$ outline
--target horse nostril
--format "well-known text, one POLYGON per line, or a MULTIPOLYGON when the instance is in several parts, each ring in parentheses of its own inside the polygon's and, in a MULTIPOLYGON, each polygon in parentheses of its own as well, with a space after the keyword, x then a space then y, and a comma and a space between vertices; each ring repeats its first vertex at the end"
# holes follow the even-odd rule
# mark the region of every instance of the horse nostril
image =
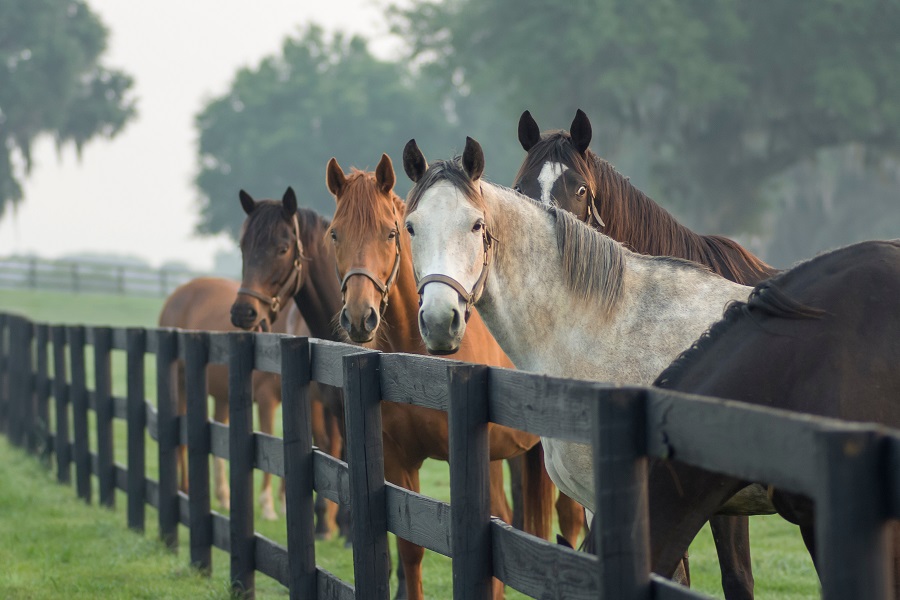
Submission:
POLYGON ((348 314, 346 308, 341 310, 340 319, 340 325, 345 331, 350 332, 351 326, 348 314))
POLYGON ((379 317, 375 309, 370 307, 368 314, 364 322, 364 326, 367 332, 371 332, 375 330, 378 326, 379 317))
POLYGON ((453 315, 450 328, 450 332, 456 332, 460 330, 461 324, 461 320, 460 311, 456 308, 452 308, 453 315))
POLYGON ((427 326, 425 322, 423 313, 424 312, 420 311, 418 317, 420 333, 423 338, 427 338, 429 334, 427 326))
POLYGON ((249 319, 254 320, 257 318, 258 314, 256 310, 251 306, 249 306, 247 311, 247 315, 249 319))

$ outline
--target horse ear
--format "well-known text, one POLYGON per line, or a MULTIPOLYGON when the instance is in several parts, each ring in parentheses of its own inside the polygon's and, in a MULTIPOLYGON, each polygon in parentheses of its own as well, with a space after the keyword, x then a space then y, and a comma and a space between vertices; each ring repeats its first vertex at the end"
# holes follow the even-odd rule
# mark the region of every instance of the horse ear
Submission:
POLYGON ((570 133, 572 141, 579 153, 584 154, 589 147, 592 135, 592 130, 590 122, 586 114, 579 108, 570 128, 570 133))
POLYGON ((329 190, 336 198, 340 195, 346 182, 346 178, 342 169, 338 163, 336 158, 332 157, 327 164, 326 173, 326 183, 329 190))
POLYGON ((380 161, 375 170, 376 183, 381 191, 386 194, 390 193, 394 186, 396 178, 391 159, 386 153, 383 153, 380 161))
POLYGON ((285 192, 282 199, 283 211, 286 218, 291 219, 297 211, 297 205, 298 207, 296 196, 294 190, 289 186, 285 192))
POLYGON ((475 140, 467 136, 466 143, 462 158, 463 166, 470 179, 474 181, 480 178, 483 173, 485 164, 483 151, 481 145, 475 140))
POLYGON ((251 215, 256 208, 256 204, 253 198, 245 191, 242 188, 239 193, 240 202, 244 211, 247 215, 251 215))
POLYGON ((403 162, 404 170, 410 180, 416 183, 420 180, 427 170, 428 165, 424 155, 416 144, 415 139, 411 139, 406 145, 403 152, 403 162))
POLYGON ((518 138, 524 150, 527 152, 536 144, 540 141, 540 130, 530 111, 526 110, 521 115, 518 126, 518 138))

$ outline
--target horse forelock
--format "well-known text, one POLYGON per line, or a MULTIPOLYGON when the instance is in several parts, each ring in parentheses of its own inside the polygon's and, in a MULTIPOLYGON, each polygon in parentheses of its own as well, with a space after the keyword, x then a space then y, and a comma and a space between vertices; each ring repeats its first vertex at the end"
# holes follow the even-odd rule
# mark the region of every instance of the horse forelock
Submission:
POLYGON ((435 161, 429 165, 425 173, 409 192, 406 203, 406 215, 410 214, 416 211, 425 193, 434 186, 442 182, 448 183, 461 192, 467 200, 482 211, 487 212, 479 187, 478 182, 474 182, 462 166, 462 160, 459 155, 451 159, 435 161))
POLYGON ((585 156, 579 153, 572 142, 570 134, 562 129, 545 133, 537 144, 529 150, 516 176, 517 181, 528 174, 533 173, 536 179, 546 163, 557 163, 576 170, 584 177, 592 191, 596 190, 598 182, 591 163, 597 157, 588 149, 585 156))
POLYGON ((274 243, 273 233, 279 227, 290 227, 290 222, 284 217, 282 202, 273 200, 261 200, 256 203, 256 207, 246 219, 242 227, 240 242, 240 247, 246 251, 253 251, 265 248, 274 243))
POLYGON ((367 237, 383 222, 391 222, 401 217, 403 213, 402 200, 392 191, 386 194, 378 189, 374 172, 362 171, 354 168, 349 176, 347 176, 345 185, 337 204, 334 216, 329 227, 325 230, 325 236, 337 225, 341 227, 340 235, 345 239, 359 239, 367 237), (385 197, 390 200, 385 203, 385 197))

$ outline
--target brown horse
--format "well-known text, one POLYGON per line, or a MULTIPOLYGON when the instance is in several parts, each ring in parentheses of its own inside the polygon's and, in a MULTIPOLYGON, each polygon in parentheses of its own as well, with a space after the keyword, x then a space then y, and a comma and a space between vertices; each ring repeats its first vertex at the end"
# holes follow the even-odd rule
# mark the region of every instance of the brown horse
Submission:
MULTIPOLYGON (((159 326, 201 331, 235 331, 239 329, 229 322, 229 309, 239 287, 237 282, 223 278, 204 277, 194 279, 177 288, 166 300, 159 319, 159 326)), ((281 400, 281 387, 280 376, 256 371, 253 375, 253 397, 257 405, 260 431, 273 435, 276 412, 281 400)), ((316 444, 334 456, 340 457, 342 439, 334 415, 326 411, 318 388, 311 391, 312 429, 316 444)), ((228 378, 226 365, 208 365, 207 370, 207 391, 214 399, 214 421, 228 424, 228 378)), ((297 311, 293 310, 287 315, 273 322, 273 332, 309 336, 309 330, 297 311)), ((224 459, 216 458, 214 465, 216 496, 221 506, 227 509, 230 503, 230 493, 226 476, 224 459)), ((271 488, 271 475, 265 472, 259 499, 263 519, 277 519, 271 488)), ((335 518, 337 506, 328 501, 319 513, 319 532, 327 536, 336 529, 335 518)), ((177 382, 178 414, 186 414, 183 364, 179 364, 177 382)), ((185 447, 181 446, 178 452, 181 477, 180 488, 188 492, 187 464, 185 447)), ((284 506, 284 482, 281 491, 282 509, 284 506)))
MULTIPOLYGON (((896 306, 900 291, 900 240, 881 242, 864 242, 818 256, 758 285, 746 303, 735 303, 714 326, 658 376, 654 386, 850 421, 877 423, 900 429, 900 322, 896 306)), ((652 570, 668 576, 697 531, 724 501, 748 482, 673 462, 656 461, 649 471, 649 484, 652 570)), ((798 525, 825 587, 848 575, 873 585, 869 597, 900 597, 900 526, 880 527, 877 533, 885 544, 893 543, 894 588, 877 576, 823 568, 820 554, 839 542, 816 539, 816 506, 804 497, 776 489, 772 499, 779 514, 798 525)), ((873 499, 872 514, 887 509, 873 499)), ((670 450, 678 457, 677 445, 670 450)))
MULTIPOLYGON (((344 300, 339 323, 353 341, 360 343, 374 342, 377 348, 386 352, 427 354, 418 329, 418 292, 412 266, 409 233, 399 226, 405 213, 405 204, 393 191, 395 175, 390 158, 384 153, 375 171, 370 173, 355 170, 347 177, 334 157, 328 162, 325 182, 338 203, 328 234, 334 244, 336 265, 344 300)), ((447 416, 445 412, 386 402, 382 407, 385 432, 384 455, 386 480, 408 489, 419 491, 419 470, 426 457, 446 461, 449 457, 447 416)), ((495 425, 490 425, 492 514, 510 522, 511 516, 503 486, 502 459, 520 455, 537 443, 537 436, 495 425)), ((468 335, 453 359, 512 368, 512 364, 488 331, 477 312, 473 311, 468 324, 468 335)), ((398 538, 398 548, 406 575, 408 598, 422 598, 421 563, 424 549, 398 538)), ((533 487, 528 496, 538 499, 544 496, 541 486, 551 485, 538 454, 529 454, 525 481, 533 487)), ((496 580, 495 597, 502 596, 502 584, 496 580)), ((536 501, 533 511, 539 515, 545 513, 536 501)), ((538 522, 540 531, 547 528, 538 522)))
MULTIPOLYGON (((543 134, 528 110, 522 114, 518 126, 518 139, 527 154, 515 179, 514 190, 544 203, 559 206, 631 249, 642 254, 677 257, 700 263, 726 278, 745 285, 753 285, 779 272, 730 239, 721 236, 697 234, 681 224, 669 213, 631 183, 610 164, 589 149, 592 136, 591 124, 584 112, 578 109, 569 131, 550 131, 543 134)), ((717 516, 710 521, 719 558, 725 595, 729 600, 753 598, 753 581, 749 551, 748 518, 717 516)))

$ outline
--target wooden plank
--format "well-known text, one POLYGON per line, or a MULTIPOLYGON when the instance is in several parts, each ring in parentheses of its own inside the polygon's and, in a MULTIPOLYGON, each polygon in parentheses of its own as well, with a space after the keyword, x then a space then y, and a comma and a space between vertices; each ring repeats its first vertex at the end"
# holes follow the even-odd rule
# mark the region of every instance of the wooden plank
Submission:
POLYGON ((814 497, 816 512, 815 540, 818 570, 822 586, 822 599, 827 600, 854 598, 887 598, 892 592, 893 564, 885 501, 887 484, 883 475, 885 440, 877 430, 846 431, 843 427, 832 431, 825 430, 817 433, 815 449, 821 479, 818 493, 814 497))
POLYGON ((518 530, 494 517, 491 524, 492 532, 491 541, 494 575, 508 586, 534 598, 562 598, 574 600, 594 600, 601 598, 598 579, 598 561, 596 557, 586 553, 576 551, 535 537, 518 530))
POLYGON ((888 502, 891 518, 896 519, 900 519, 900 434, 894 433, 889 433, 887 442, 888 444, 887 474, 889 490, 889 500, 888 502))
POLYGON ((596 390, 610 387, 603 384, 545 376, 499 368, 491 368, 489 375, 489 417, 492 422, 539 435, 583 443, 591 443, 590 418, 591 401, 597 396, 596 390))
POLYGON ((126 492, 128 488, 127 486, 128 472, 126 467, 119 463, 114 463, 114 477, 116 489, 126 492))
POLYGON ((730 401, 713 399, 649 387, 647 413, 647 454, 654 457, 671 458, 708 470, 725 473, 752 481, 763 481, 783 489, 812 496, 817 490, 818 471, 814 452, 816 431, 824 424, 838 421, 730 401), (751 448, 765 448, 765 452, 747 452, 751 448))
POLYGON ((350 494, 349 471, 347 463, 331 456, 319 450, 315 450, 313 457, 313 467, 316 492, 328 499, 345 506, 350 506, 351 500, 350 494))
POLYGON ((90 479, 91 469, 88 447, 88 420, 87 391, 85 385, 85 357, 84 353, 85 329, 81 326, 69 326, 68 335, 72 376, 72 383, 70 391, 73 413, 74 445, 73 450, 76 473, 76 487, 78 496, 90 505, 91 499, 91 483, 90 479))
POLYGON ((61 483, 68 484, 71 480, 71 471, 72 449, 69 438, 69 388, 67 380, 67 374, 65 354, 66 350, 66 328, 62 326, 53 326, 50 331, 53 344, 55 419, 55 437, 54 441, 57 469, 57 480, 61 483))
POLYGON ((309 394, 310 372, 309 342, 307 338, 286 338, 280 340, 280 352, 282 377, 283 461, 285 475, 287 518, 288 561, 290 569, 289 579, 285 584, 289 589, 292 600, 318 597, 315 552, 314 498, 314 459, 311 428, 311 414, 309 394))
POLYGON ((288 555, 287 548, 262 535, 257 533, 255 536, 255 562, 257 570, 266 575, 274 579, 283 585, 288 586, 290 582, 290 572, 288 562, 288 555))
MULTIPOLYGON (((116 328, 112 330, 111 348, 118 350, 128 350, 128 335, 129 329, 125 328, 116 328)), ((140 351, 144 351, 143 347, 140 351)))
POLYGON ((157 330, 148 330, 149 334, 146 337, 146 342, 145 349, 146 353, 156 355, 159 347, 158 340, 157 330))
POLYGON ((599 394, 592 411, 594 481, 596 503, 594 533, 599 560, 598 569, 602 597, 650 600, 651 592, 649 580, 650 567, 649 504, 647 485, 647 460, 645 453, 646 396, 644 391, 623 388, 608 394, 599 394))
POLYGON ((451 527, 451 508, 448 504, 389 483, 386 485, 387 525, 390 532, 418 545, 448 557, 452 556, 451 527))
POLYGON ((5 313, 0 313, 0 431, 8 434, 9 430, 8 420, 10 405, 9 372, 10 372, 9 365, 10 355, 8 339, 9 331, 8 317, 5 313))
POLYGON ((492 592, 492 563, 490 519, 490 494, 487 387, 488 371, 485 365, 448 366, 445 376, 449 382, 450 402, 448 417, 449 434, 451 500, 451 521, 453 596, 455 600, 477 599, 490 600, 492 592))
POLYGON ((35 427, 30 446, 32 452, 49 451, 48 441, 49 427, 49 400, 50 390, 48 377, 49 365, 48 347, 49 343, 49 326, 45 324, 37 324, 34 329, 35 333, 36 363, 37 384, 35 388, 35 427))
POLYGON ((191 564, 205 574, 210 574, 212 567, 212 535, 209 460, 210 445, 208 396, 206 374, 208 347, 208 334, 200 332, 187 332, 179 339, 185 347, 185 387, 186 391, 188 451, 190 544, 191 564))
POLYGON ((322 568, 318 568, 316 573, 318 592, 316 596, 317 600, 353 600, 355 597, 355 591, 353 586, 341 580, 333 574, 322 568))
POLYGON ((368 352, 343 357, 345 412, 347 438, 345 447, 348 460, 353 516, 352 536, 354 571, 356 580, 367 583, 356 587, 356 600, 387 600, 389 593, 389 557, 387 543, 386 499, 383 460, 382 429, 378 367, 378 353, 368 352))
POLYGON ((191 524, 190 519, 190 501, 188 495, 180 490, 178 493, 178 516, 180 524, 186 527, 190 527, 191 524))
POLYGON ((210 452, 216 457, 229 460, 229 453, 230 435, 228 426, 214 421, 209 421, 208 426, 210 433, 210 452))
POLYGON ((20 423, 16 435, 19 444, 31 451, 36 445, 36 414, 34 380, 34 357, 33 353, 34 331, 34 324, 25 318, 17 320, 20 331, 20 340, 17 347, 20 353, 20 363, 17 375, 20 381, 18 399, 20 423))
POLYGON ((144 397, 145 389, 145 345, 146 333, 144 329, 132 328, 126 331, 127 335, 126 348, 127 353, 126 366, 127 388, 127 451, 128 461, 127 490, 128 498, 127 517, 128 527, 137 531, 143 532, 145 528, 145 502, 146 456, 145 437, 147 409, 144 397))
POLYGON ((127 421, 128 409, 128 401, 127 397, 113 396, 111 398, 112 404, 113 418, 127 421))
POLYGON ((670 580, 651 573, 650 578, 652 593, 653 600, 713 600, 710 596, 683 586, 670 580))
POLYGON ((255 587, 255 570, 253 490, 253 469, 254 447, 252 409, 252 376, 254 356, 254 335, 247 333, 229 333, 230 357, 228 367, 229 386, 230 444, 229 450, 230 458, 231 510, 230 516, 231 534, 231 579, 233 591, 252 600, 255 587))
POLYGON ((255 333, 255 344, 254 348, 255 352, 254 362, 256 370, 270 373, 281 374, 282 370, 281 357, 281 348, 280 343, 283 338, 290 337, 285 334, 265 333, 255 333))
POLYGON ((447 378, 447 367, 458 363, 435 357, 396 353, 390 353, 383 356, 380 367, 382 399, 399 403, 411 404, 444 411, 448 411, 450 394, 447 378))
POLYGON ((230 334, 226 333, 209 333, 208 364, 229 365, 229 338, 230 334))
POLYGON ((146 494, 145 499, 148 505, 157 509, 159 508, 159 486, 158 481, 147 478, 145 481, 145 486, 146 494))
POLYGON ((158 432, 158 412, 154 406, 148 402, 146 402, 145 407, 146 413, 147 431, 153 441, 158 441, 159 437, 158 432))
POLYGON ((369 351, 358 346, 310 338, 311 374, 312 380, 337 387, 342 387, 344 373, 342 365, 343 357, 369 351))
POLYGON ((110 328, 104 327, 94 327, 94 364, 96 411, 96 432, 98 444, 99 479, 99 504, 111 508, 115 506, 115 496, 113 426, 113 410, 111 390, 112 386, 111 359, 111 350, 112 332, 110 328))
POLYGON ((254 432, 254 447, 255 451, 254 462, 255 468, 279 477, 284 477, 285 464, 284 461, 284 453, 282 439, 274 436, 259 432, 254 432))
POLYGON ((158 329, 155 336, 157 343, 157 412, 156 417, 159 463, 158 508, 159 530, 160 539, 173 551, 178 551, 178 481, 177 450, 179 443, 179 421, 177 417, 177 398, 174 392, 176 373, 178 342, 176 331, 171 329, 158 329))
POLYGON ((213 545, 223 551, 229 553, 231 552, 230 533, 230 520, 226 517, 212 510, 211 515, 213 535, 213 545))

